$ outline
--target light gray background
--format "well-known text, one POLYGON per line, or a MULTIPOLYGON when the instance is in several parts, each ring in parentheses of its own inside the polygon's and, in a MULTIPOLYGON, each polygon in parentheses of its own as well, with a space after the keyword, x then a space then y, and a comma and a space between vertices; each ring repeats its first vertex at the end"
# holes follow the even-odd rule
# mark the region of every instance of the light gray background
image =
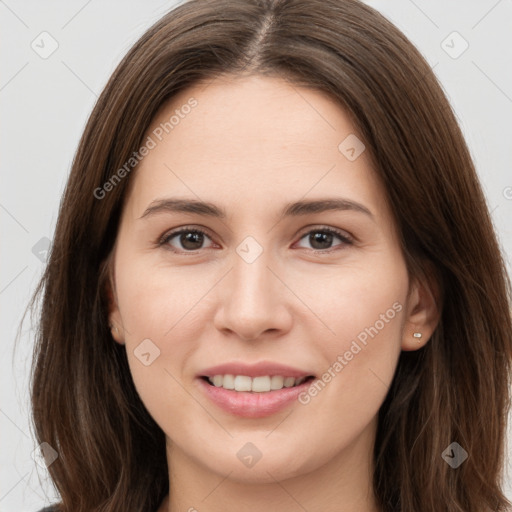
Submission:
MULTIPOLYGON (((51 240, 61 196, 79 138, 95 101, 118 62, 140 35, 177 2, 160 0, 74 1, 0 0, 1 65, 0 69, 1 148, 0 226, 1 232, 0 297, 0 328, 2 334, 0 348, 0 511, 34 511, 51 501, 54 495, 45 470, 38 467, 30 455, 35 447, 29 426, 28 383, 32 334, 29 322, 25 323, 17 350, 14 354, 14 342, 23 311, 44 267, 45 237, 51 240), (31 48, 31 44, 48 49, 52 41, 40 33, 47 31, 58 44, 56 51, 45 60, 31 48)), ((500 240, 508 261, 512 252, 511 215, 512 211, 511 134, 512 95, 512 0, 434 0, 367 0, 368 4, 376 8, 392 21, 415 43, 434 69, 455 109, 481 178, 500 240), (469 47, 459 57, 466 40, 469 47)), ((507 494, 512 498, 512 486, 507 475, 507 494)))

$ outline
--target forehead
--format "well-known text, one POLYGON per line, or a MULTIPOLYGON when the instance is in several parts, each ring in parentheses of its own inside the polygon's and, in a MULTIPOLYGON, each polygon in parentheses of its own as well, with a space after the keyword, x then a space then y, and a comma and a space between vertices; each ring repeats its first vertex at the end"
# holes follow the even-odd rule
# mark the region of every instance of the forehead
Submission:
POLYGON ((153 120, 144 140, 151 138, 154 146, 136 168, 130 201, 134 214, 140 216, 150 201, 168 195, 199 198, 222 204, 237 206, 261 204, 265 209, 273 202, 283 202, 283 194, 289 200, 335 193, 382 207, 382 188, 378 181, 366 151, 353 161, 343 153, 345 139, 354 142, 361 137, 344 109, 322 92, 293 85, 284 79, 254 76, 245 78, 222 77, 206 83, 199 83, 181 92, 161 108, 153 120))
MULTIPOLYGON (((162 131, 163 142, 178 143, 186 139, 190 152, 200 149, 216 155, 224 161, 229 161, 231 155, 239 157, 245 153, 248 157, 256 152, 261 157, 286 156, 285 149, 311 150, 313 158, 318 158, 320 151, 327 157, 337 153, 337 140, 340 135, 352 133, 356 130, 340 106, 320 91, 298 87, 283 78, 252 76, 248 77, 220 77, 211 82, 198 84, 180 93, 164 105, 153 121, 147 134, 151 135, 156 130, 162 131), (186 107, 193 102, 197 105, 191 108, 186 107), (226 152, 219 149, 232 151, 226 152)), ((288 156, 293 157, 293 151, 288 151, 288 156)))

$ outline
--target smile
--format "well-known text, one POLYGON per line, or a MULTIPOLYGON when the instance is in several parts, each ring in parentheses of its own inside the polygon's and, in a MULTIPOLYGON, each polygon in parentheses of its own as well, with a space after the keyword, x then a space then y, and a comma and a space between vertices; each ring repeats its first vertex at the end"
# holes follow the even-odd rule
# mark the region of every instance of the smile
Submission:
POLYGON ((206 397, 217 407, 231 415, 246 418, 263 418, 278 413, 298 401, 298 396, 307 390, 314 378, 313 376, 296 378, 277 376, 262 376, 251 378, 243 375, 217 375, 212 378, 204 377, 197 378, 196 382, 206 397), (210 381, 217 377, 217 383, 222 379, 223 386, 226 376, 228 385, 232 384, 241 390, 227 389, 221 385, 217 386, 210 381), (276 389, 267 390, 271 384, 273 379, 276 389), (285 387, 285 380, 289 385, 292 381, 286 379, 293 379, 293 385, 285 387), (277 389, 278 385, 282 378, 283 384, 277 389), (253 391, 253 386, 262 391, 253 391))
POLYGON ((297 386, 314 376, 302 377, 298 378, 281 376, 281 375, 251 377, 243 375, 233 375, 229 374, 223 375, 219 374, 212 377, 205 377, 209 383, 217 387, 221 387, 227 390, 233 390, 239 392, 251 392, 260 393, 274 391, 297 386))

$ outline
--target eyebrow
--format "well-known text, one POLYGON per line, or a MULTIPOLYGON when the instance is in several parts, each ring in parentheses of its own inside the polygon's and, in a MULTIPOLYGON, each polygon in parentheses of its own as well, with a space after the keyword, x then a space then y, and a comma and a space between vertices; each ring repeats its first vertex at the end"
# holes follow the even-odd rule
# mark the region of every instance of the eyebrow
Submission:
MULTIPOLYGON (((353 211, 362 213, 374 219, 372 212, 365 206, 357 202, 343 198, 326 198, 318 200, 303 200, 286 204, 281 211, 279 218, 290 217, 294 217, 329 211, 353 211)), ((157 214, 167 212, 190 213, 220 219, 226 219, 227 215, 224 209, 210 202, 201 201, 193 199, 184 199, 164 198, 166 199, 155 200, 149 205, 140 218, 145 218, 157 214)))

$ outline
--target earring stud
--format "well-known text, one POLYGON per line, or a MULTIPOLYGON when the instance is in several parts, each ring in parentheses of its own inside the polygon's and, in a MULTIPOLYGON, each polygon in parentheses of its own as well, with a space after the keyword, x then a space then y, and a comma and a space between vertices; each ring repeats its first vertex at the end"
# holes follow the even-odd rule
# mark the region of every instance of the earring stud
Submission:
POLYGON ((421 339, 422 335, 420 332, 419 332, 415 332, 414 334, 413 332, 413 337, 417 338, 419 342, 419 339, 421 339))

